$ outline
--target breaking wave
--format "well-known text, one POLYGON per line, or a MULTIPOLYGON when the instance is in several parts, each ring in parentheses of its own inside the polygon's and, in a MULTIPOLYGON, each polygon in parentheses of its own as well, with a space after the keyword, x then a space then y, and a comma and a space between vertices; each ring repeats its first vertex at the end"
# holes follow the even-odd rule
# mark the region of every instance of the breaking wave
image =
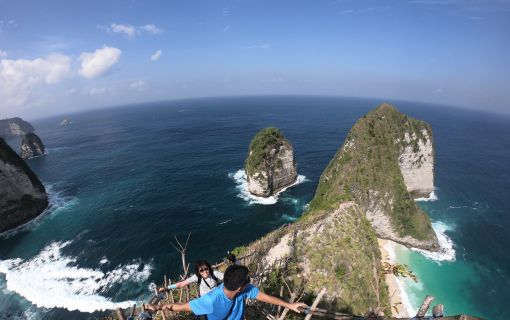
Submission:
POLYGON ((439 242, 440 248, 439 252, 433 252, 421 249, 413 248, 411 249, 422 254, 427 258, 433 260, 437 262, 450 261, 448 262, 455 261, 456 257, 453 241, 446 235, 446 231, 454 229, 442 222, 435 222, 431 224, 435 232, 439 242))
POLYGON ((74 311, 89 312, 109 310, 119 307, 126 308, 133 305, 134 301, 113 302, 108 298, 101 295, 116 285, 128 282, 139 282, 147 280, 152 269, 151 265, 138 262, 120 266, 110 272, 104 272, 98 269, 81 268, 76 265, 76 258, 62 255, 61 249, 72 243, 68 242, 54 242, 45 247, 38 255, 26 260, 18 259, 0 260, 0 273, 5 274, 7 290, 17 293, 38 307, 51 308, 59 307, 74 311))
POLYGON ((251 194, 248 190, 248 184, 246 179, 246 175, 244 169, 241 169, 234 173, 229 173, 228 176, 235 181, 237 185, 236 188, 239 192, 237 196, 250 204, 255 204, 270 205, 275 204, 278 200, 279 195, 290 187, 308 181, 304 175, 299 175, 294 183, 282 189, 272 196, 267 198, 263 197, 259 197, 251 194))
POLYGON ((437 201, 438 199, 437 195, 436 195, 435 191, 433 191, 427 196, 429 197, 422 197, 414 199, 416 201, 426 202, 431 201, 437 201))

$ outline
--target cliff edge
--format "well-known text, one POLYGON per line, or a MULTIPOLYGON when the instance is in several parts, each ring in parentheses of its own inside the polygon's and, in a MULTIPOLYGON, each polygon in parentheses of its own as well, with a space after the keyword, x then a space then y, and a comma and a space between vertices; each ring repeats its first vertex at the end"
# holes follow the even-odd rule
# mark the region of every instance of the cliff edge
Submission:
POLYGON ((0 140, 0 180, 2 183, 0 185, 0 233, 19 226, 38 216, 48 205, 48 200, 45 188, 33 171, 29 167, 7 144, 1 137, 0 140))
POLYGON ((293 148, 290 143, 277 128, 270 127, 262 130, 254 136, 250 144, 248 156, 245 162, 245 170, 248 183, 248 188, 251 193, 258 196, 269 197, 283 188, 290 185, 296 181, 297 177, 297 165, 294 158, 293 148))

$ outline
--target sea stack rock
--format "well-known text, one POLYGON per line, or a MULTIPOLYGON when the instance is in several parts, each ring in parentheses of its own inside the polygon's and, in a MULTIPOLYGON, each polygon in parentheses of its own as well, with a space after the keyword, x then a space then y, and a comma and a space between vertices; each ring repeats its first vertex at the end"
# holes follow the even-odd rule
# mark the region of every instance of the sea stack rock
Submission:
POLYGON ((0 140, 0 233, 21 225, 41 214, 48 205, 48 198, 44 187, 36 175, 22 159, 7 144, 1 137, 0 140))
POLYGON ((9 138, 23 135, 29 133, 34 132, 33 126, 29 123, 18 117, 12 118, 0 120, 0 136, 5 138, 9 138))
POLYGON ((29 134, 24 135, 22 140, 21 149, 21 154, 20 154, 23 159, 28 159, 34 157, 39 156, 44 154, 45 150, 44 146, 41 140, 36 134, 32 133, 27 133, 29 134))
POLYGON ((352 200, 357 203, 380 238, 392 240, 408 246, 434 251, 439 250, 438 241, 429 218, 414 201, 414 195, 427 194, 433 190, 433 153, 432 130, 429 124, 406 116, 389 104, 382 104, 358 120, 351 129, 344 143, 321 176, 316 195, 309 206, 313 209, 334 209, 339 203, 352 200))
POLYGON ((248 188, 251 193, 257 196, 268 197, 295 182, 297 178, 297 165, 294 158, 293 148, 290 143, 277 128, 272 127, 261 130, 252 140, 249 149, 248 156, 245 162, 245 170, 248 183, 248 188))

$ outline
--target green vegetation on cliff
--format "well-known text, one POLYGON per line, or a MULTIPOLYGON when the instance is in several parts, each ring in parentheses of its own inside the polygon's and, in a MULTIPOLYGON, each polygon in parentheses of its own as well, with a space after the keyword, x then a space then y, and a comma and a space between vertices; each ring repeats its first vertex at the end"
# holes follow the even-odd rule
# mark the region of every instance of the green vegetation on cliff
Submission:
POLYGON ((245 169, 248 174, 251 175, 258 169, 260 165, 270 158, 269 152, 276 147, 287 141, 283 135, 280 130, 274 127, 268 127, 258 132, 252 140, 249 147, 248 156, 245 162, 245 169))
POLYGON ((431 126, 426 123, 409 117, 401 113, 392 106, 387 104, 384 103, 358 120, 349 133, 343 145, 337 152, 321 176, 317 191, 308 211, 304 217, 335 209, 339 202, 353 200, 357 202, 364 211, 375 206, 381 206, 384 213, 388 215, 395 231, 401 236, 409 235, 419 240, 429 239, 433 234, 429 218, 417 205, 412 197, 407 191, 399 166, 399 154, 410 144, 415 152, 418 147, 416 141, 424 138, 423 130, 432 138, 431 126), (405 133, 416 135, 417 139, 405 140, 405 133))

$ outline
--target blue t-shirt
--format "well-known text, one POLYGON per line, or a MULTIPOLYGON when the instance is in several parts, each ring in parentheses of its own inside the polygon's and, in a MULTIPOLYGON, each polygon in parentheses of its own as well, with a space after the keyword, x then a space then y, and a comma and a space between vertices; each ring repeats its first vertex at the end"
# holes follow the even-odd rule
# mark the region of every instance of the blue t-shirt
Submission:
POLYGON ((244 302, 245 299, 255 299, 259 292, 258 288, 250 284, 231 301, 224 293, 224 284, 220 285, 207 294, 196 299, 190 301, 189 304, 192 311, 195 315, 207 315, 209 320, 224 320, 227 316, 233 304, 234 304, 232 311, 227 319, 232 320, 237 320, 242 319, 245 307, 244 302))

